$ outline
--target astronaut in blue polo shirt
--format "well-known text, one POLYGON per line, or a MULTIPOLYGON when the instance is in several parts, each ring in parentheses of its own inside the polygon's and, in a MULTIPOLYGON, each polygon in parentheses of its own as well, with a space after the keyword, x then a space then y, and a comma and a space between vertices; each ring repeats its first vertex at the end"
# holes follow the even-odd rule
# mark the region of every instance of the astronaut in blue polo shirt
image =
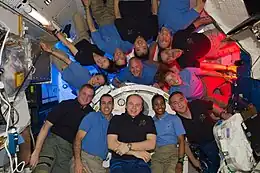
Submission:
POLYGON ((190 8, 190 0, 164 0, 160 2, 158 10, 158 15, 159 27, 165 26, 167 28, 171 29, 174 33, 178 31, 179 30, 184 29, 194 22, 193 21, 199 17, 201 12, 203 9, 205 4, 203 0, 197 0, 196 6, 194 8, 190 8))
POLYGON ((129 66, 125 68, 121 71, 117 75, 113 80, 112 82, 115 87, 120 87, 126 85, 123 83, 129 82, 139 84, 148 85, 152 85, 155 83, 156 83, 155 77, 157 73, 158 69, 158 67, 156 64, 150 63, 146 61, 142 62, 140 59, 133 57, 135 58, 131 58, 129 62, 129 66))
POLYGON ((52 59, 54 63, 60 72, 63 80, 65 81, 71 86, 76 89, 80 89, 82 85, 87 84, 87 83, 91 85, 96 88, 105 84, 106 84, 107 80, 105 75, 100 73, 95 74, 91 75, 88 69, 79 64, 75 62, 71 61, 67 55, 56 50, 53 50, 49 45, 44 43, 40 43, 42 49, 46 52, 52 55, 53 59, 52 59))
POLYGON ((172 115, 166 112, 166 106, 164 97, 158 94, 153 96, 152 101, 152 105, 155 115, 153 119, 156 127, 157 135, 155 154, 152 157, 152 162, 151 168, 153 173, 167 173, 182 172, 183 166, 184 157, 185 149, 185 142, 184 138, 185 132, 183 125, 179 117, 175 115, 172 115), (177 148, 177 144, 179 144, 179 148, 177 148))
POLYGON ((112 96, 108 94, 104 94, 100 100, 100 112, 92 112, 87 115, 82 121, 79 127, 79 129, 75 139, 73 149, 74 147, 74 158, 72 162, 71 168, 71 172, 76 172, 74 173, 83 172, 102 173, 106 173, 106 169, 102 167, 102 163, 106 158, 108 152, 107 139, 107 131, 110 119, 112 118, 112 111, 114 107, 114 100, 112 96))

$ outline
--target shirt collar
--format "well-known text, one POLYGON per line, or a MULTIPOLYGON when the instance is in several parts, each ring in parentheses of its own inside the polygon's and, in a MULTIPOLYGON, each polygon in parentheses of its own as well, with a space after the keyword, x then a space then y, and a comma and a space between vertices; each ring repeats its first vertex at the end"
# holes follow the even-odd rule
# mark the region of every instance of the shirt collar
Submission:
POLYGON ((155 120, 161 120, 166 118, 168 114, 166 111, 162 116, 161 118, 157 118, 157 116, 155 116, 155 120))
MULTIPOLYGON (((100 112, 100 116, 102 120, 104 119, 108 121, 110 120, 107 120, 107 119, 104 114, 100 111, 98 112, 100 112)), ((111 113, 111 117, 112 119, 112 115, 111 113)))
POLYGON ((77 106, 84 112, 86 112, 89 108, 91 106, 87 105, 85 107, 84 109, 83 107, 79 102, 77 99, 77 98, 74 99, 76 106, 77 106))
POLYGON ((193 113, 191 109, 191 102, 188 102, 188 108, 190 109, 191 115, 191 119, 187 118, 186 118, 182 116, 178 113, 176 111, 176 115, 177 115, 181 118, 188 120, 193 120, 193 113))
POLYGON ((127 113, 124 113, 124 115, 128 118, 132 120, 134 120, 138 119, 143 115, 141 111, 141 113, 135 117, 134 118, 127 113))

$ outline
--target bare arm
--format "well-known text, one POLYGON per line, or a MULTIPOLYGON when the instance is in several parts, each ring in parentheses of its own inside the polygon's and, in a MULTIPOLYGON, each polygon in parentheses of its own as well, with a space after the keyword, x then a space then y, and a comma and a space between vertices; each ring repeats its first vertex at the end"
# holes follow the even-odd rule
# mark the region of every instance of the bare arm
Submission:
POLYGON ((119 88, 123 86, 125 86, 125 84, 121 82, 116 78, 114 78, 112 82, 112 83, 115 87, 119 88))
POLYGON ((224 77, 223 74, 215 71, 213 71, 201 70, 201 72, 197 75, 206 76, 219 77, 224 77))
POLYGON ((58 32, 56 35, 57 38, 67 47, 68 47, 68 48, 73 55, 75 56, 77 54, 78 50, 73 44, 66 39, 62 33, 58 32))
POLYGON ((189 145, 185 140, 185 152, 188 157, 192 163, 197 160, 194 156, 191 150, 190 149, 189 145))
POLYGON ((179 148, 178 151, 178 157, 180 158, 184 158, 185 150, 185 142, 184 135, 182 135, 178 137, 179 148))
POLYGON ((114 8, 115 18, 117 19, 121 18, 121 16, 119 6, 119 0, 114 0, 114 8))
POLYGON ((34 152, 38 154, 39 154, 42 148, 44 142, 48 134, 49 130, 53 125, 50 121, 46 120, 40 131, 39 135, 38 135, 35 148, 34 152))
POLYGON ((220 108, 218 105, 214 104, 213 105, 213 113, 214 113, 220 117, 220 115, 223 111, 225 109, 220 108))
POLYGON ((50 52, 53 56, 59 59, 69 65, 69 63, 70 65, 72 61, 65 55, 57 51, 54 51, 50 52))
POLYGON ((76 135, 76 137, 74 141, 73 149, 74 153, 75 162, 81 161, 81 145, 82 141, 86 134, 86 132, 82 130, 79 130, 76 135))
POLYGON ((152 134, 147 134, 147 139, 145 141, 132 143, 131 150, 138 151, 146 151, 153 150, 155 148, 156 142, 156 135, 152 134))
POLYGON ((196 28, 200 27, 200 26, 208 24, 213 22, 212 18, 208 16, 209 17, 201 17, 195 20, 193 23, 195 27, 196 28))
POLYGON ((67 64, 70 64, 71 62, 71 60, 64 54, 63 54, 60 52, 52 50, 51 46, 45 43, 41 42, 40 45, 42 49, 46 52, 50 53, 51 54, 55 57, 59 59, 67 64))
POLYGON ((204 0, 197 0, 196 3, 196 7, 195 5, 194 10, 198 12, 199 14, 204 8, 205 4, 204 0))
POLYGON ((118 135, 110 134, 108 136, 107 134, 108 149, 113 150, 111 151, 115 151, 118 147, 120 144, 118 140, 118 135))
POLYGON ((152 9, 151 10, 153 15, 157 15, 158 11, 158 1, 156 0, 152 0, 152 9))
POLYGON ((90 12, 90 7, 89 6, 85 6, 86 13, 87 23, 90 30, 90 32, 95 32, 96 30, 93 19, 90 12))

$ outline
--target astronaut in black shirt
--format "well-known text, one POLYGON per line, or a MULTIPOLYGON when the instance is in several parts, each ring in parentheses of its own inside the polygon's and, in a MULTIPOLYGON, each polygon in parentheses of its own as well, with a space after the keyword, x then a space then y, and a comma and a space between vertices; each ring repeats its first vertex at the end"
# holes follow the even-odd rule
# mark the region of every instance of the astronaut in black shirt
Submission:
POLYGON ((147 116, 142 113, 143 107, 144 102, 141 96, 136 94, 128 96, 126 103, 126 112, 121 115, 116 115, 111 119, 107 134, 108 134, 108 147, 112 152, 112 158, 110 164, 110 173, 151 173, 151 171, 148 163, 152 157, 148 151, 155 149, 156 139, 156 129, 152 117, 147 116))
MULTIPOLYGON (((216 107, 213 106, 213 102, 209 101, 201 100, 194 100, 189 103, 181 92, 175 91, 177 92, 172 93, 169 99, 169 103, 171 107, 181 119, 186 132, 186 136, 190 144, 197 146, 203 155, 205 155, 210 162, 208 164, 208 171, 211 173, 216 173, 220 165, 219 151, 214 138, 213 132, 213 128, 215 123, 212 117, 211 112, 219 112, 216 107)), ((228 119, 231 115, 224 111, 219 114, 219 118, 224 119, 228 119)), ((187 152, 190 153, 192 152, 187 152)))
POLYGON ((72 144, 76 135, 78 128, 79 124, 86 114, 93 111, 92 107, 89 105, 94 95, 94 90, 92 86, 88 84, 82 86, 76 99, 63 101, 59 104, 49 113, 45 122, 37 138, 35 149, 31 156, 30 165, 34 168, 34 173, 38 173, 42 172, 49 173, 69 173, 70 164, 69 163, 73 155, 72 144), (50 129, 50 134, 48 134, 50 129))

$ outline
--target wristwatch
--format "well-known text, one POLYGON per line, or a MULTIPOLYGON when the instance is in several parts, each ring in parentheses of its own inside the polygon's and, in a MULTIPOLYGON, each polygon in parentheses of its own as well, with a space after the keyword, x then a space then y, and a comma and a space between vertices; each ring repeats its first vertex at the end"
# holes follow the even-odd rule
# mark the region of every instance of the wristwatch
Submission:
POLYGON ((129 148, 129 152, 132 148, 132 144, 130 143, 128 143, 127 146, 129 148))
POLYGON ((55 37, 60 31, 56 29, 52 31, 52 33, 55 37))
POLYGON ((177 163, 179 163, 183 165, 184 161, 184 157, 180 157, 182 158, 179 158, 177 163))

